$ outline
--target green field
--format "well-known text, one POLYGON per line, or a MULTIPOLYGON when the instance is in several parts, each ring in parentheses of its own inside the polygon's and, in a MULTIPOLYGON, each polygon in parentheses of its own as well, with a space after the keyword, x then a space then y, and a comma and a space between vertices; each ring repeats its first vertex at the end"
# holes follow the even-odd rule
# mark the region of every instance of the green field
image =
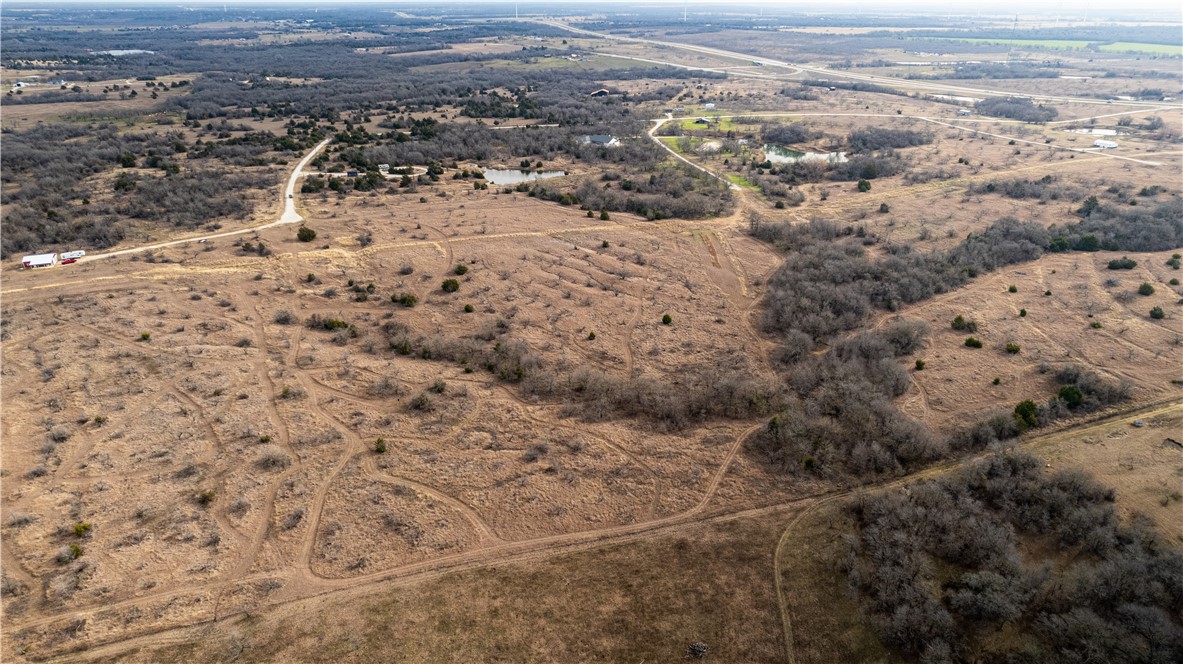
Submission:
POLYGON ((961 38, 939 37, 940 40, 999 45, 1022 46, 1060 50, 1078 50, 1083 49, 1093 42, 1078 40, 1050 40, 1028 39, 1002 39, 980 38, 961 38))
MULTIPOLYGON (((946 37, 937 37, 936 39, 951 41, 1048 49, 1053 50, 1081 50, 1097 43, 1082 40, 1028 39, 955 38, 946 37)), ((1100 51, 1111 52, 1137 52, 1157 55, 1176 56, 1183 56, 1183 46, 1160 44, 1125 42, 1117 42, 1109 44, 1097 44, 1096 49, 1100 51)))
POLYGON ((738 174, 726 173, 725 176, 730 182, 739 186, 752 189, 758 189, 758 187, 744 176, 738 174))
POLYGON ((1183 46, 1174 45, 1142 43, 1120 42, 1102 45, 1098 47, 1100 51, 1115 52, 1138 52, 1177 57, 1183 57, 1183 46))

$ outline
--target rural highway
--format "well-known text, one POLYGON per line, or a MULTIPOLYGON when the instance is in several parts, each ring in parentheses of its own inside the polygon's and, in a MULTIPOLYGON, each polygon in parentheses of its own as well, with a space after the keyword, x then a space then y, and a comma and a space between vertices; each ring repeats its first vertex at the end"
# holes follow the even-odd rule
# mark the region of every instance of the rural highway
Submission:
MULTIPOLYGON (((1017 96, 1039 101, 1109 105, 1117 104, 1149 107, 1162 105, 1160 102, 1127 101, 1113 102, 1104 99, 1011 92, 999 90, 902 79, 826 69, 785 62, 770 58, 710 47, 611 34, 578 28, 558 20, 542 19, 520 19, 578 34, 610 40, 673 48, 711 56, 747 61, 758 65, 791 70, 783 77, 806 73, 829 77, 847 79, 903 89, 924 90, 947 94, 993 96, 1017 96)), ((1183 108, 1183 103, 1169 106, 1174 109, 1183 108)))
POLYGON ((79 259, 79 263, 115 257, 190 243, 197 241, 215 239, 245 234, 282 225, 300 223, 304 218, 296 212, 294 195, 297 183, 304 170, 320 151, 324 149, 332 139, 330 138, 322 141, 309 151, 297 164, 289 176, 283 195, 283 212, 278 220, 257 226, 146 245, 128 248, 100 254, 90 254, 79 259))

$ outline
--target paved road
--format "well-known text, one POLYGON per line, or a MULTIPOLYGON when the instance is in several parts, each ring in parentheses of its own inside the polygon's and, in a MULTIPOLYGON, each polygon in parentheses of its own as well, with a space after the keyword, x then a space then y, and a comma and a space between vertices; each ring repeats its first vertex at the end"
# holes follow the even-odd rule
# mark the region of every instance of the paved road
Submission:
MULTIPOLYGON (((578 34, 612 40, 673 48, 712 56, 749 61, 767 67, 790 69, 789 76, 804 72, 832 78, 840 78, 866 82, 895 88, 933 91, 944 94, 990 96, 1018 96, 1040 101, 1105 105, 1119 104, 1149 107, 1161 106, 1160 102, 1125 101, 1113 102, 1101 99, 1013 92, 1003 90, 989 89, 871 75, 854 72, 840 71, 785 62, 770 58, 705 46, 640 38, 599 32, 578 28, 558 20, 538 19, 520 19, 541 24, 578 34)), ((1183 103, 1169 105, 1174 109, 1183 108, 1183 103)))

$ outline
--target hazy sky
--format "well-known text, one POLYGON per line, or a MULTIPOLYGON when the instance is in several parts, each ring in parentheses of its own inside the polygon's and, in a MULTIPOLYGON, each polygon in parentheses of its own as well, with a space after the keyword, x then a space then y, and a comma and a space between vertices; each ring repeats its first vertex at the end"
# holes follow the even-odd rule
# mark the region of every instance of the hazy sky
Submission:
MULTIPOLYGON (((742 0, 735 2, 712 0, 595 0, 519 0, 520 7, 535 12, 546 11, 546 7, 576 6, 589 8, 602 7, 620 10, 689 7, 690 11, 755 12, 761 7, 789 12, 828 13, 913 13, 970 15, 975 14, 1040 14, 1096 18, 1118 15, 1127 17, 1141 13, 1152 14, 1159 20, 1166 19, 1183 22, 1183 2, 1179 0, 994 0, 990 2, 958 3, 944 0, 742 0)), ((428 7, 452 3, 513 6, 513 0, 435 0, 430 2, 419 0, 293 0, 286 2, 271 0, 237 0, 226 3, 222 0, 134 0, 130 1, 92 0, 16 0, 4 3, 10 6, 104 5, 109 7, 139 4, 164 4, 178 7, 227 4, 231 6, 272 5, 330 6, 335 5, 386 5, 392 7, 428 7)))

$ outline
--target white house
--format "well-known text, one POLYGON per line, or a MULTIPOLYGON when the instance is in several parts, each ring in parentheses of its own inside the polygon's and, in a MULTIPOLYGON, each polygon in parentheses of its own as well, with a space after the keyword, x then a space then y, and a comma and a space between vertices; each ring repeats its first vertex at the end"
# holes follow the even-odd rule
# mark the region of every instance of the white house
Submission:
POLYGON ((1118 143, 1114 141, 1099 139, 1094 142, 1094 147, 1105 149, 1114 148, 1118 147, 1118 143))
POLYGON ((704 109, 707 110, 715 110, 717 104, 713 103, 707 103, 705 104, 704 105, 704 109))
POLYGON ((958 109, 957 114, 960 116, 969 116, 973 115, 973 111, 969 109, 963 109, 958 109))
POLYGON ((22 263, 24 267, 29 268, 49 267, 57 264, 58 256, 56 253, 50 253, 46 254, 30 255, 22 257, 22 263))

